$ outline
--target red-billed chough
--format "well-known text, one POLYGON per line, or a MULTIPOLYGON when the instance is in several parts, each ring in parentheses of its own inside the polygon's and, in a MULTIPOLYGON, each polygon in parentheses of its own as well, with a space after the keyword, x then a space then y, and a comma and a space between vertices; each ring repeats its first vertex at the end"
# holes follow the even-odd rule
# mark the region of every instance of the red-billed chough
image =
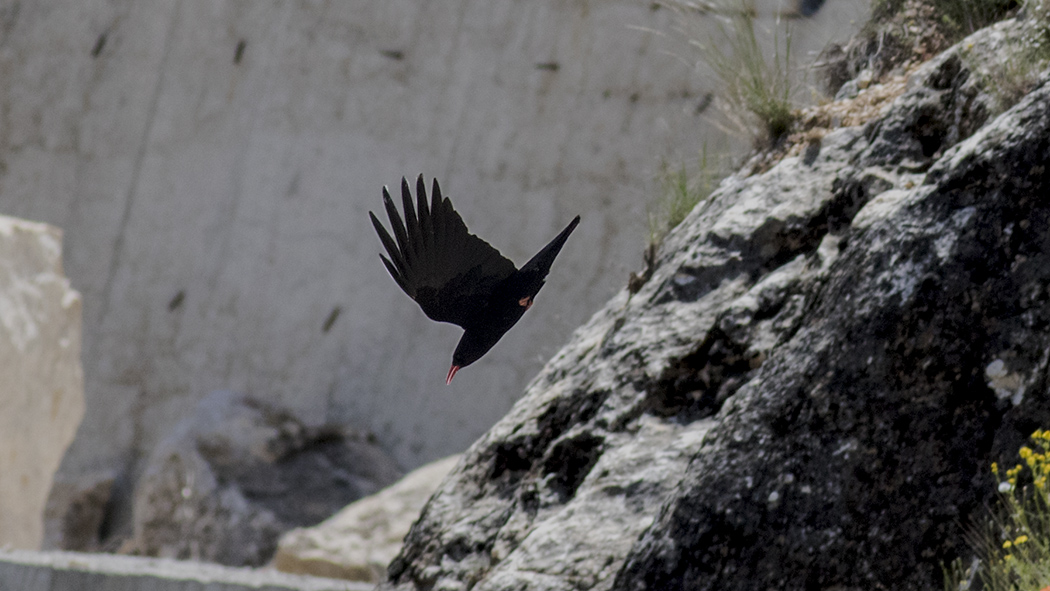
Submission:
POLYGON ((454 353, 446 381, 448 385, 458 370, 478 360, 522 317, 543 285, 552 263, 581 218, 577 215, 564 230, 520 269, 485 241, 470 233, 448 198, 443 198, 437 180, 433 182, 431 202, 427 203, 424 180, 421 174, 417 181, 415 207, 407 179, 402 178, 403 221, 385 186, 383 190, 384 203, 394 236, 390 235, 371 211, 370 218, 389 256, 380 256, 387 269, 401 288, 417 302, 427 316, 436 321, 456 324, 465 330, 454 353))

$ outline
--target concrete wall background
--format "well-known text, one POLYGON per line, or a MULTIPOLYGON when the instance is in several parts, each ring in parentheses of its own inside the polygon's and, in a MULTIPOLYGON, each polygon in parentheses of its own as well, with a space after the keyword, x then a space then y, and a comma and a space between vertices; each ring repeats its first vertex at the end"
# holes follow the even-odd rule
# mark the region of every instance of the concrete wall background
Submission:
MULTIPOLYGON (((692 72, 682 40, 665 37, 674 15, 643 0, 250 1, 246 0, 0 0, 0 189, 0 212, 49 222, 65 229, 67 272, 84 299, 87 414, 63 465, 65 473, 112 466, 125 470, 124 493, 152 445, 205 394, 220 387, 243 391, 284 404, 310 421, 332 420, 371 429, 407 468, 462 449, 506 411, 549 354, 638 267, 645 240, 645 207, 660 159, 692 158, 702 144, 722 141, 695 109, 709 90, 692 72), (380 207, 380 187, 420 173, 438 177, 471 229, 520 265, 579 212, 584 217, 531 311, 485 359, 460 373, 450 388, 442 384, 460 329, 430 322, 385 273, 366 211, 380 207), (336 307, 342 311, 328 333, 321 329, 336 307)), ((799 22, 800 45, 819 48, 834 34, 845 37, 862 1, 831 0, 816 20, 799 22)))

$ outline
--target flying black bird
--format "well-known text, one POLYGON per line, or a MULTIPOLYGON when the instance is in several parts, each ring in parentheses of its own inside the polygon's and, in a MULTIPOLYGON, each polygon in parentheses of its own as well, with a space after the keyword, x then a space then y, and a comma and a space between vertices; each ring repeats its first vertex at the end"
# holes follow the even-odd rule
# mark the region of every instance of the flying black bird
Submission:
POLYGON ((532 305, 533 299, 541 288, 553 262, 581 218, 577 215, 564 230, 520 269, 485 241, 470 233, 448 198, 443 198, 437 180, 433 182, 431 201, 428 206, 423 176, 419 175, 417 182, 415 207, 407 179, 402 178, 404 222, 384 185, 383 200, 394 236, 390 235, 371 211, 370 218, 390 258, 379 255, 395 281, 422 309, 432 320, 456 324, 465 330, 454 353, 445 384, 450 383, 458 370, 476 361, 492 348, 532 305))

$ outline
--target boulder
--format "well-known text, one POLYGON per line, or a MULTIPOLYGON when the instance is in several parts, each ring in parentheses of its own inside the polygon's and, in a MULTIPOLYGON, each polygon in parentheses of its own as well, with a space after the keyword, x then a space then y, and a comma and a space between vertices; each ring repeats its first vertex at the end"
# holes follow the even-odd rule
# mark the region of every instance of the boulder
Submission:
POLYGON ((330 426, 311 427, 284 411, 252 398, 226 391, 217 391, 202 399, 193 416, 179 423, 153 454, 135 496, 133 538, 122 547, 123 552, 152 556, 210 561, 233 566, 261 566, 272 557, 279 535, 290 528, 317 524, 354 500, 375 492, 402 476, 397 464, 370 439, 330 426))
POLYGON ((0 216, 0 451, 0 546, 28 549, 38 549, 44 536, 43 515, 49 489, 62 457, 75 434, 84 412, 83 378, 80 358, 81 334, 81 299, 62 272, 62 231, 52 226, 0 216))
POLYGON ((374 582, 384 579, 388 564, 396 556, 407 533, 427 500, 460 459, 458 454, 415 469, 396 483, 377 493, 354 502, 335 515, 316 526, 291 530, 280 538, 273 562, 274 567, 283 572, 374 582))
POLYGON ((75 477, 60 473, 56 474, 47 502, 44 515, 44 539, 42 545, 43 549, 56 549, 86 552, 102 550, 101 534, 116 477, 113 471, 100 470, 75 477))
POLYGON ((941 565, 971 552, 965 542, 969 525, 982 518, 995 486, 988 466, 1011 457, 1034 428, 1050 426, 1050 85, 1047 74, 1021 102, 997 116, 970 67, 978 49, 1019 31, 1019 23, 1009 22, 977 34, 913 72, 904 91, 865 124, 814 135, 771 166, 752 166, 729 178, 665 240, 648 281, 634 295, 624 290, 597 313, 545 367, 508 415, 473 445, 428 503, 389 569, 385 590, 564 590, 943 589, 941 565))

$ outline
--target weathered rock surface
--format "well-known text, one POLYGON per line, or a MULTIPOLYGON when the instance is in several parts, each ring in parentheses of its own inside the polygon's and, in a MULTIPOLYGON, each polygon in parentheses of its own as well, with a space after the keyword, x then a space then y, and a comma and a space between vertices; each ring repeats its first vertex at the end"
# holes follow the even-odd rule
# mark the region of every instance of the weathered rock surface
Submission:
MULTIPOLYGON (((966 552, 963 532, 993 489, 987 466, 1008 454, 1036 427, 1050 425, 1050 82, 1044 81, 1016 106, 995 118, 959 50, 951 50, 913 73, 906 92, 866 126, 838 129, 759 175, 730 177, 665 240, 651 279, 633 296, 622 292, 584 326, 531 384, 510 413, 474 445, 424 509, 389 571, 388 588, 440 590, 717 589, 941 589, 941 563, 966 552)), ((978 46, 1014 24, 1008 23, 963 42, 978 46)))
POLYGON ((354 502, 332 517, 313 527, 295 529, 286 533, 280 538, 273 562, 273 567, 285 572, 363 581, 378 582, 384 579, 388 565, 397 554, 410 527, 426 502, 461 457, 456 455, 426 465, 411 472, 396 483, 377 493, 354 502))
POLYGON ((62 232, 51 226, 0 216, 0 545, 28 549, 39 548, 43 535, 43 513, 52 479, 84 413, 83 377, 80 359, 81 299, 62 272, 62 232))
POLYGON ((246 396, 220 390, 203 399, 192 417, 181 422, 157 449, 136 492, 133 538, 122 550, 152 556, 212 561, 235 566, 264 564, 272 557, 279 535, 290 528, 316 524, 354 500, 375 492, 402 476, 398 466, 375 443, 330 427, 310 427, 288 413, 246 396))

